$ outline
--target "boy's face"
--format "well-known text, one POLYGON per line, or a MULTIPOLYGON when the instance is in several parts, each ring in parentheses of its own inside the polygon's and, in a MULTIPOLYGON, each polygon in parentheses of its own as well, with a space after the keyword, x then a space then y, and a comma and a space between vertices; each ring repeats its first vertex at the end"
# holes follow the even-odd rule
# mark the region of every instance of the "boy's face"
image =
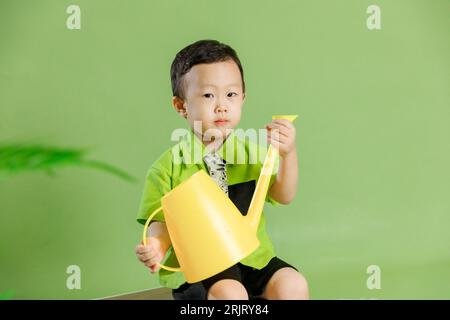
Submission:
POLYGON ((221 140, 225 139, 230 132, 230 129, 234 129, 240 121, 241 114, 241 110, 245 97, 243 92, 241 76, 239 68, 233 60, 227 60, 227 61, 195 65, 189 72, 184 75, 183 84, 185 98, 184 100, 178 97, 173 97, 173 104, 176 110, 184 117, 188 120, 190 126, 198 137, 202 139, 205 144, 208 144, 209 136, 212 132, 216 137, 220 134, 221 140), (200 126, 198 123, 194 125, 198 121, 202 122, 200 126))

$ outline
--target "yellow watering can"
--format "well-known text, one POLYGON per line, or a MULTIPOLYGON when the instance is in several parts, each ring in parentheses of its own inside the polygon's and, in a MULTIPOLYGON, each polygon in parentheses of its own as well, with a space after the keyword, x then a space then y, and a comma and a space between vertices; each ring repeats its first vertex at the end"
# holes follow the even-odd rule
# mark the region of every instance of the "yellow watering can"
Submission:
MULTIPOLYGON (((143 244, 147 244, 147 232, 148 226, 153 217, 161 210, 163 210, 169 235, 180 266, 179 268, 168 267, 160 264, 161 268, 171 271, 182 271, 187 282, 192 283, 201 281, 219 273, 237 263, 258 248, 257 230, 276 157, 277 150, 270 145, 246 216, 243 216, 234 204, 206 172, 202 169, 163 196, 161 200, 161 207, 154 211, 148 218, 145 224, 143 234, 143 244)), ((293 115, 286 115, 284 116, 273 116, 272 119, 287 119, 292 122, 297 116, 293 115)))

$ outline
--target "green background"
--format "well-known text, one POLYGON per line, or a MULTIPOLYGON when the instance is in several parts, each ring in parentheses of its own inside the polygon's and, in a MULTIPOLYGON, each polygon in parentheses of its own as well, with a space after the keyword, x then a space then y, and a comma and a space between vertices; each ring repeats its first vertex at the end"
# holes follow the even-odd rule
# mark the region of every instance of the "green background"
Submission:
POLYGON ((199 39, 212 38, 229 44, 238 52, 244 67, 247 86, 247 96, 240 128, 263 128, 273 114, 300 114, 296 124, 300 172, 298 195, 289 206, 266 206, 268 229, 280 257, 299 267, 308 279, 312 299, 369 299, 450 298, 450 152, 449 148, 450 128, 450 61, 450 1, 364 1, 197 1, 114 1, 110 0, 36 1, 1 0, 0 5, 0 143, 30 142, 63 147, 90 147, 90 157, 116 165, 137 178, 137 183, 129 183, 100 171, 72 167, 58 170, 53 178, 44 172, 25 173, 0 181, 0 294, 8 292, 16 299, 88 299, 159 287, 158 279, 138 262, 133 251, 143 228, 135 221, 147 167, 171 145, 170 134, 175 128, 188 126, 172 109, 169 70, 174 55, 183 47, 199 39), (382 29, 371 31, 366 28, 367 7, 372 4, 380 5, 382 29), (81 7, 81 30, 68 30, 66 9, 72 3, 81 7), (81 290, 68 290, 66 268, 73 264, 81 267, 81 290), (378 265, 381 269, 381 290, 369 290, 366 286, 368 265, 378 265))

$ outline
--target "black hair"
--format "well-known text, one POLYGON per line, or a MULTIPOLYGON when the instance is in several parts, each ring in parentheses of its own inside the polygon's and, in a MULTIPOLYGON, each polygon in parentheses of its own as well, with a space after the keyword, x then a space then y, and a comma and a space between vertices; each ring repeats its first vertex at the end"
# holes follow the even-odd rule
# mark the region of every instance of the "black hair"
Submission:
POLYGON ((245 86, 243 69, 240 61, 234 49, 227 45, 215 40, 200 40, 187 46, 177 53, 173 62, 172 63, 170 72, 171 74, 171 80, 173 96, 184 98, 183 85, 183 76, 194 66, 198 64, 220 62, 232 59, 237 65, 240 71, 243 89, 245 93, 245 86))

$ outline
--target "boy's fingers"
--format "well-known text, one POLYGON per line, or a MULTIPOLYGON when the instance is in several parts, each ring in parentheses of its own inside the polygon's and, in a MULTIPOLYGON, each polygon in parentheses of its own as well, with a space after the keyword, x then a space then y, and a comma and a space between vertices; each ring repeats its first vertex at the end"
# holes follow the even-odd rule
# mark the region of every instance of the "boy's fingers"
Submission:
POLYGON ((137 246, 135 250, 136 254, 142 254, 149 251, 148 250, 146 247, 137 246))
POLYGON ((285 127, 289 129, 295 129, 295 127, 292 122, 286 119, 274 119, 272 122, 280 125, 285 127))
POLYGON ((289 141, 289 137, 282 135, 278 135, 280 136, 271 136, 270 138, 275 141, 279 143, 284 144, 288 142, 289 141))
POLYGON ((151 257, 146 256, 142 255, 138 255, 137 257, 139 261, 145 264, 146 262, 150 260, 151 257))
POLYGON ((155 264, 152 260, 148 260, 144 262, 144 265, 148 267, 150 267, 154 265, 155 264))
POLYGON ((272 124, 267 126, 268 132, 269 133, 277 131, 280 134, 287 136, 289 135, 291 131, 287 128, 279 125, 277 124, 272 124))
POLYGON ((268 142, 274 146, 274 147, 278 149, 278 148, 280 144, 280 142, 274 139, 270 138, 269 137, 268 142))
POLYGON ((278 122, 274 122, 270 124, 272 125, 272 126, 279 129, 281 131, 285 132, 289 132, 293 130, 293 128, 279 123, 278 122))
POLYGON ((154 273, 158 271, 160 270, 158 269, 160 269, 158 264, 156 264, 152 266, 151 265, 150 270, 153 274, 154 273))
POLYGON ((143 262, 145 262, 153 258, 154 256, 155 255, 150 253, 146 253, 144 254, 140 254, 138 255, 138 259, 143 262))
POLYGON ((135 250, 138 258, 144 265, 150 268, 153 273, 159 270, 159 263, 162 259, 162 253, 158 250, 155 242, 151 238, 147 238, 147 245, 142 245, 144 244, 137 245, 135 250))
POLYGON ((136 252, 137 254, 141 254, 145 253, 150 252, 154 249, 153 248, 149 246, 138 245, 136 248, 136 252))
POLYGON ((276 134, 288 137, 293 136, 295 136, 295 131, 290 130, 285 127, 277 126, 279 125, 274 125, 270 130, 268 127, 267 134, 271 134, 274 135, 276 134))
POLYGON ((155 264, 155 258, 153 257, 151 257, 145 261, 143 261, 143 264, 147 266, 148 267, 149 267, 155 264))
POLYGON ((283 139, 277 139, 271 138, 267 141, 277 149, 279 149, 281 147, 286 147, 287 145, 286 141, 283 139))
POLYGON ((141 262, 145 262, 156 256, 157 254, 154 250, 150 250, 145 252, 137 253, 137 257, 141 262))
POLYGON ((135 249, 136 253, 140 252, 144 247, 144 246, 140 244, 136 246, 135 249))
POLYGON ((268 131, 267 135, 273 137, 281 136, 288 137, 288 133, 284 132, 280 130, 275 130, 277 131, 268 131))
POLYGON ((154 266, 152 265, 158 264, 161 259, 159 259, 156 257, 152 257, 151 259, 147 260, 144 264, 149 267, 154 266))
POLYGON ((143 254, 156 255, 158 251, 152 247, 146 247, 146 248, 139 253, 139 254, 143 254))
POLYGON ((281 137, 275 138, 277 137, 271 137, 269 141, 268 142, 272 144, 273 143, 281 144, 285 144, 286 143, 285 138, 281 137))
POLYGON ((154 258, 152 259, 151 260, 148 266, 148 267, 156 271, 157 270, 159 269, 159 264, 161 261, 161 259, 154 258))
POLYGON ((147 246, 155 250, 157 250, 158 249, 160 245, 158 239, 157 239, 153 237, 149 237, 151 238, 147 238, 147 246))

